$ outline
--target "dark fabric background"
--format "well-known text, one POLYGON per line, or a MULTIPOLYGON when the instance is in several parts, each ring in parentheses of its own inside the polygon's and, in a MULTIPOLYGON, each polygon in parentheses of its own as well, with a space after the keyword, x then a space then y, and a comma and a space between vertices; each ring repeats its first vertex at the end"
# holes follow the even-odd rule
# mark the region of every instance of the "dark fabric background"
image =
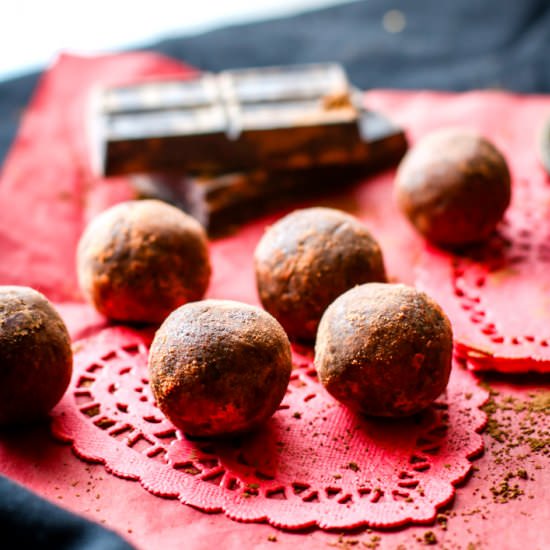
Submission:
MULTIPOLYGON (((147 48, 172 56, 204 70, 333 60, 345 64, 353 83, 363 88, 383 87, 390 88, 465 90, 475 88, 498 87, 520 92, 550 93, 550 0, 366 0, 282 19, 221 29, 197 36, 164 40, 147 48), (382 25, 383 16, 389 9, 398 9, 406 15, 406 25, 402 33, 390 34, 382 25)), ((45 548, 91 550, 126 549, 127 545, 108 531, 59 509, 0 477, 0 531, 13 535, 13 548, 45 548)), ((19 118, 39 77, 37 73, 0 83, 0 166, 15 134, 19 118)), ((3 538, 3 544, 11 540, 3 538)))
MULTIPOLYGON (((550 93, 550 0, 364 0, 281 19, 220 29, 196 36, 163 40, 146 48, 175 57, 204 70, 333 60, 342 62, 349 72, 352 82, 363 88, 383 87, 390 88, 461 90, 476 88, 499 87, 519 92, 550 93), (383 15, 390 9, 401 10, 407 19, 403 32, 392 34, 383 29, 383 15)), ((19 115, 31 96, 39 74, 33 74, 0 84, 0 165, 15 134, 19 115)))
POLYGON ((45 549, 58 550, 132 550, 131 546, 111 531, 68 512, 38 497, 21 486, 5 478, 0 476, 0 547, 4 550, 41 550, 45 549))

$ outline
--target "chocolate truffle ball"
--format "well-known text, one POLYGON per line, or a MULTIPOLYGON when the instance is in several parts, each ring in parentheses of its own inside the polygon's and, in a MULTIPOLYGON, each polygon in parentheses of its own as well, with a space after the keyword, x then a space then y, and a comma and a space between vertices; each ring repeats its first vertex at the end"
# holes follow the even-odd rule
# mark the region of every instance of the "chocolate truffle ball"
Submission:
POLYGON ((249 431, 263 422, 275 412, 286 391, 292 366, 289 340, 279 323, 269 314, 257 307, 228 300, 206 300, 185 305, 173 312, 158 329, 152 344, 149 357, 150 385, 158 406, 168 419, 186 434, 199 437, 217 436, 249 431))
POLYGON ((399 166, 395 183, 396 198, 401 209, 420 233, 430 241, 441 246, 452 247, 476 243, 488 237, 501 219, 510 202, 511 194, 510 174, 504 157, 489 141, 478 135, 455 129, 446 129, 431 134, 423 139, 408 152, 399 166))
POLYGON ((207 237, 203 228, 198 222, 177 208, 156 200, 144 200, 121 203, 101 213, 88 225, 79 242, 77 253, 77 266, 79 283, 83 293, 99 312, 112 319, 121 321, 155 323, 161 322, 172 311, 182 304, 202 298, 208 286, 211 269, 209 261, 207 237))
POLYGON ((60 400, 69 384, 72 372, 72 354, 70 338, 65 325, 59 315, 47 299, 40 293, 28 287, 10 286, 0 286, 0 425, 10 425, 30 422, 45 416, 60 400))
POLYGON ((330 394, 349 407, 367 415, 393 417, 412 415, 430 405, 445 389, 450 375, 452 354, 452 333, 449 321, 439 306, 425 294, 405 285, 371 283, 356 287, 343 294, 328 307, 320 323, 315 349, 315 365, 321 382, 330 394))
POLYGON ((309 341, 314 340, 321 316, 330 303, 341 294, 356 285, 374 281, 385 281, 386 277, 382 254, 379 245, 366 228, 354 217, 338 210, 318 207, 294 211, 280 220, 267 230, 257 246, 255 253, 255 265, 258 293, 263 305, 282 325, 292 339, 309 341))

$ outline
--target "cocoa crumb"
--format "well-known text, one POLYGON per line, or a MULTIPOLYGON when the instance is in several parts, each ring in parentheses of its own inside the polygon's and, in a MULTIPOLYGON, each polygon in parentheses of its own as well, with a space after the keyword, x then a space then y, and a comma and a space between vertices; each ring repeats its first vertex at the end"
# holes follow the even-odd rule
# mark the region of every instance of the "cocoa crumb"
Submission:
POLYGON ((345 539, 343 535, 339 535, 339 536, 336 543, 328 543, 328 546, 334 547, 339 549, 342 550, 347 550, 355 546, 359 543, 359 540, 355 539, 345 539))
POLYGON ((364 547, 370 550, 376 550, 379 546, 381 538, 380 536, 375 535, 370 538, 370 541, 363 541, 362 544, 364 547))
POLYGON ((506 503, 510 501, 518 498, 525 493, 522 491, 517 484, 511 485, 509 483, 509 479, 514 475, 507 474, 504 480, 497 485, 492 486, 490 489, 493 496, 493 501, 496 503, 506 503))
POLYGON ((433 531, 428 531, 424 533, 423 541, 425 545, 433 545, 437 544, 437 539, 433 531))
POLYGON ((529 479, 527 471, 524 469, 518 469, 516 473, 516 475, 518 478, 526 480, 529 479))
POLYGON ((267 538, 268 541, 271 542, 277 542, 277 537, 274 535, 269 535, 267 538))
POLYGON ((347 466, 347 468, 353 471, 354 472, 358 472, 360 469, 356 462, 349 462, 347 466))
POLYGON ((241 495, 245 498, 249 498, 252 496, 258 496, 259 493, 258 488, 259 490, 259 485, 255 483, 249 483, 241 495))
POLYGON ((447 530, 448 522, 448 518, 446 515, 442 514, 437 514, 436 519, 436 520, 438 524, 441 528, 443 530, 447 530))
POLYGON ((490 391, 490 399, 482 408, 488 416, 486 431, 489 436, 503 446, 493 448, 494 464, 501 464, 508 463, 511 458, 522 460, 534 454, 540 454, 546 456, 550 455, 550 437, 548 427, 548 416, 550 412, 550 391, 538 391, 529 394, 527 399, 521 399, 511 396, 501 396, 484 383, 484 387, 490 391), (515 448, 521 452, 514 452, 515 448))

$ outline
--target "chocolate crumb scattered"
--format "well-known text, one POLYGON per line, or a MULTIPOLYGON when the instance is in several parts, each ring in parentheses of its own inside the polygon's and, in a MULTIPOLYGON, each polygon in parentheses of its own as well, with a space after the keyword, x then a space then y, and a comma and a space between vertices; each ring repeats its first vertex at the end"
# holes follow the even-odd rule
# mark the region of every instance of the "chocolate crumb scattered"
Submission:
POLYGON ((277 542, 277 537, 274 535, 269 535, 267 538, 268 541, 271 542, 277 542))
POLYGON ((520 469, 516 472, 516 476, 520 478, 525 480, 529 479, 527 471, 524 469, 520 469))
POLYGON ((517 484, 511 485, 509 483, 509 479, 513 477, 513 474, 507 474, 504 480, 497 485, 492 486, 490 489, 493 496, 493 501, 496 503, 506 503, 511 500, 517 499, 525 493, 521 490, 517 484))
POLYGON ((358 472, 360 469, 356 462, 350 462, 347 467, 351 470, 355 472, 358 472))
POLYGON ((362 543, 364 547, 369 549, 370 550, 375 550, 379 547, 381 539, 381 537, 376 535, 373 535, 370 540, 371 541, 363 541, 362 543))
POLYGON ((446 515, 442 514, 437 514, 436 519, 436 520, 438 524, 441 528, 443 530, 447 530, 448 524, 448 518, 446 515))
POLYGON ((339 535, 338 539, 337 539, 336 543, 328 543, 328 547, 329 546, 337 548, 341 550, 346 550, 351 548, 355 546, 359 543, 359 540, 355 539, 346 539, 345 540, 344 535, 339 535))
POLYGON ((433 531, 428 531, 424 533, 423 541, 425 545, 433 545, 437 544, 437 539, 433 531))

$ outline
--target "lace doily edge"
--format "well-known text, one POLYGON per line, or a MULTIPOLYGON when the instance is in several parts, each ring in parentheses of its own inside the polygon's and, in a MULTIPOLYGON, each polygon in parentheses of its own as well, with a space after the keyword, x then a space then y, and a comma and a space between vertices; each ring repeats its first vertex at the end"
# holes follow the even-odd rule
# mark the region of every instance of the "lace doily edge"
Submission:
POLYGON ((315 527, 325 530, 337 529, 378 528, 395 528, 411 525, 427 525, 433 523, 439 510, 449 504, 454 498, 457 486, 466 480, 473 467, 471 461, 481 455, 484 450, 483 431, 487 423, 487 416, 480 408, 489 397, 485 390, 480 390, 471 406, 476 415, 468 448, 464 449, 464 455, 447 469, 448 479, 437 480, 441 494, 437 504, 424 505, 417 514, 403 513, 400 517, 387 520, 379 513, 370 515, 358 510, 327 521, 321 517, 320 510, 312 510, 308 516, 301 509, 296 514, 290 504, 283 514, 270 514, 261 506, 255 506, 241 498, 221 494, 213 495, 212 491, 222 492, 221 488, 192 477, 185 479, 168 474, 160 463, 155 462, 144 467, 142 458, 130 448, 125 448, 115 439, 109 446, 109 453, 105 449, 103 438, 97 436, 93 427, 80 418, 80 411, 71 409, 63 400, 54 410, 52 415, 51 434, 59 441, 70 445, 75 455, 85 462, 102 464, 107 472, 127 481, 138 481, 143 488, 157 497, 173 499, 207 513, 223 513, 232 520, 248 523, 267 523, 276 528, 293 531, 315 527), (74 431, 90 436, 85 450, 79 443, 74 431), (224 504, 217 506, 209 505, 204 501, 209 494, 224 504), (126 458, 124 470, 116 466, 122 455, 126 458), (159 490, 159 478, 163 480, 163 489, 159 490), (76 419, 76 424, 69 422, 69 416, 71 421, 76 419))

